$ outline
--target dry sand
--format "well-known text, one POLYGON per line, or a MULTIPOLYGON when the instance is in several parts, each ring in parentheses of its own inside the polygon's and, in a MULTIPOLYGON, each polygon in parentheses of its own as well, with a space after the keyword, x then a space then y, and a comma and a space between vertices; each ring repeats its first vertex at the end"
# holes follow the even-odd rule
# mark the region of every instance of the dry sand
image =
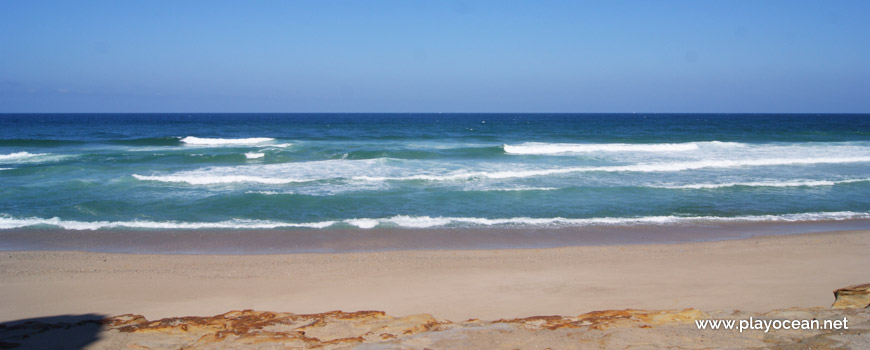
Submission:
POLYGON ((329 310, 382 310, 392 315, 428 313, 443 319, 459 321, 471 318, 491 319, 546 315, 575 315, 594 310, 637 308, 765 311, 779 308, 829 306, 833 300, 832 289, 852 284, 870 282, 870 230, 762 237, 719 242, 497 250, 428 250, 332 254, 241 255, 151 255, 29 251, 0 253, 0 322, 66 314, 140 314, 150 319, 186 315, 214 315, 238 308, 313 314, 329 310))

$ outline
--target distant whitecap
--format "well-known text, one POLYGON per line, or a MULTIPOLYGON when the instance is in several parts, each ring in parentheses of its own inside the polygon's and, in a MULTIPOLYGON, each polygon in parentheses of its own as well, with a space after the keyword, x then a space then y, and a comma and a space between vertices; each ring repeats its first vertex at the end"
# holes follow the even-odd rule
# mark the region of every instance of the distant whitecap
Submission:
POLYGON ((241 138, 237 139, 215 138, 201 138, 192 136, 188 136, 181 139, 182 142, 189 145, 206 145, 211 146, 234 145, 254 145, 268 143, 276 140, 273 138, 241 138))
POLYGON ((710 141, 710 142, 669 143, 647 144, 637 144, 615 143, 596 144, 594 143, 587 144, 577 143, 551 143, 529 142, 516 145, 503 145, 504 151, 509 154, 528 155, 548 155, 568 153, 611 152, 681 152, 697 150, 703 146, 732 147, 739 146, 742 144, 727 142, 710 141))

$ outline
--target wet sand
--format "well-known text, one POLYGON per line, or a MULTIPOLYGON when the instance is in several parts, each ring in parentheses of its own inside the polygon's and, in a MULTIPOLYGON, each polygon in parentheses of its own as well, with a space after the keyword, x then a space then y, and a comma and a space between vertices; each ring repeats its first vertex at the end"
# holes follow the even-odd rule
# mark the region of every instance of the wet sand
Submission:
POLYGON ((0 251, 0 321, 70 314, 141 314, 150 319, 187 315, 214 315, 238 308, 313 314, 330 310, 382 310, 393 315, 429 313, 441 318, 459 321, 470 318, 492 319, 544 315, 574 315, 594 310, 637 308, 642 309, 675 309, 692 307, 703 310, 732 310, 761 311, 791 307, 826 307, 833 301, 832 290, 846 285, 870 282, 865 266, 870 266, 870 230, 770 236, 707 242, 596 245, 550 248, 476 250, 472 249, 394 250, 368 252, 248 255, 130 254, 66 251, 0 251))

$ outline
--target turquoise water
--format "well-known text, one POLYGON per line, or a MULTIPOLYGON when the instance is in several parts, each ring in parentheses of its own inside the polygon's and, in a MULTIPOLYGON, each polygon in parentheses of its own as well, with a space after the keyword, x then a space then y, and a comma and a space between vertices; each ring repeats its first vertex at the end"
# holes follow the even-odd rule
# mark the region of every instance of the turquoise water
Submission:
POLYGON ((5 115, 0 115, 0 228, 145 229, 317 228, 544 227, 731 222, 819 221, 870 218, 870 115, 770 115, 554 114, 153 114, 141 115, 111 114, 5 115))

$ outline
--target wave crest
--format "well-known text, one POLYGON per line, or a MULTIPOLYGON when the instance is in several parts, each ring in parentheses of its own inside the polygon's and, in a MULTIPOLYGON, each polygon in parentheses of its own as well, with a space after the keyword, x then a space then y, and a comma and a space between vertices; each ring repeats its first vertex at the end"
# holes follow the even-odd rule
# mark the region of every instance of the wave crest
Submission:
POLYGON ((511 145, 505 144, 502 146, 505 152, 509 154, 526 155, 547 155, 569 153, 610 152, 680 152, 697 150, 702 146, 719 146, 732 147, 741 145, 742 144, 729 142, 710 141, 707 142, 669 143, 651 144, 632 144, 618 143, 596 144, 568 143, 550 143, 528 142, 517 145, 511 145))
POLYGON ((573 167, 529 170, 484 172, 460 172, 442 175, 415 175, 399 177, 385 177, 359 176, 353 177, 354 180, 375 181, 397 181, 412 180, 445 181, 480 178, 498 179, 519 178, 587 172, 673 172, 711 168, 727 168, 749 166, 811 165, 818 164, 832 164, 870 162, 870 157, 848 157, 844 158, 753 159, 743 160, 719 160, 684 162, 639 164, 630 165, 573 167))
POLYGON ((255 145, 269 143, 276 140, 273 138, 241 138, 237 139, 215 138, 201 138, 192 136, 188 136, 181 139, 181 142, 190 145, 218 146, 229 145, 255 145))
POLYGON ((177 183, 185 183, 193 185, 206 185, 217 184, 240 183, 284 184, 312 181, 312 180, 273 178, 245 175, 206 176, 186 176, 180 175, 150 176, 134 174, 132 176, 138 180, 177 183))
POLYGON ((16 152, 11 154, 0 155, 0 161, 13 160, 17 160, 36 157, 49 155, 44 153, 35 153, 37 154, 26 152, 16 152))
POLYGON ((670 216, 579 218, 534 218, 526 217, 504 218, 454 217, 439 217, 398 215, 387 218, 359 218, 336 221, 328 221, 297 223, 262 220, 238 219, 216 222, 145 221, 89 221, 66 220, 55 217, 46 219, 34 217, 20 219, 7 216, 0 216, 0 229, 10 229, 39 226, 53 226, 71 230, 93 230, 115 228, 154 229, 258 229, 307 228, 324 229, 340 223, 358 228, 369 229, 383 225, 410 228, 450 227, 458 225, 464 227, 489 226, 510 227, 514 226, 527 227, 617 226, 645 225, 700 224, 715 222, 789 222, 812 221, 835 221, 870 218, 870 212, 826 212, 726 217, 710 216, 670 216))
POLYGON ((870 179, 851 179, 847 180, 801 180, 779 181, 738 182, 724 183, 693 184, 679 185, 655 185, 649 187, 673 189, 711 189, 733 187, 741 186, 746 187, 808 187, 831 186, 849 183, 866 182, 870 181, 870 179))
POLYGON ((464 181, 478 179, 499 179, 524 178, 587 172, 674 172, 712 168, 725 168, 758 166, 809 165, 870 162, 870 157, 822 157, 817 158, 785 158, 730 160, 710 160, 678 162, 647 163, 623 165, 566 167, 519 170, 501 170, 507 167, 517 168, 519 166, 504 166, 499 169, 490 169, 470 171, 449 163, 443 163, 441 173, 421 173, 423 162, 410 162, 388 158, 382 158, 362 160, 331 160, 228 167, 212 167, 163 175, 133 175, 136 179, 153 181, 185 183, 196 185, 221 184, 237 182, 244 183, 282 184, 336 179, 369 182, 404 181, 464 181))
POLYGON ((58 161, 70 157, 67 155, 60 155, 45 153, 14 152, 9 154, 0 155, 0 163, 9 164, 31 163, 48 162, 58 161))
POLYGON ((37 226, 54 226, 70 230, 93 230, 113 228, 158 229, 264 229, 287 228, 315 228, 322 229, 333 225, 336 221, 329 221, 305 223, 292 223, 263 220, 252 220, 238 219, 216 222, 189 222, 167 221, 160 222, 156 221, 87 221, 65 220, 55 217, 46 219, 34 217, 20 219, 8 217, 0 217, 0 229, 8 229, 37 226))
MULTIPOLYGON (((587 218, 534 218, 526 217, 504 218, 450 217, 410 216, 400 215, 389 218, 377 219, 379 225, 384 224, 410 228, 421 228, 440 227, 458 224, 474 226, 525 226, 544 227, 599 226, 605 225, 620 226, 643 225, 660 225, 694 223, 725 222, 784 222, 841 220, 870 218, 870 213, 864 212, 827 212, 772 215, 739 216, 733 217, 703 216, 654 216, 621 218, 617 217, 587 218)), ((371 221, 366 221, 368 227, 356 226, 362 228, 371 228, 371 221)))

